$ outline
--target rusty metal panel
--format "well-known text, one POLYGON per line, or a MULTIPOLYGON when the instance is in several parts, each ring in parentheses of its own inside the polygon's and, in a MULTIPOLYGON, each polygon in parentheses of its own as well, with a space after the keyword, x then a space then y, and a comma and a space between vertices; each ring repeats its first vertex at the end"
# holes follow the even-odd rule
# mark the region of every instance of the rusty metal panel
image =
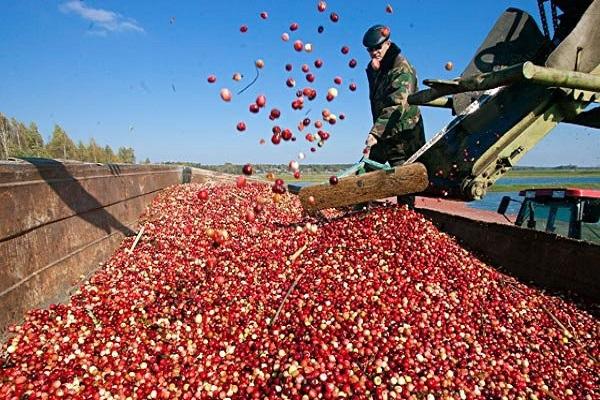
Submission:
POLYGON ((528 284, 532 283, 540 288, 566 292, 574 292, 595 303, 600 303, 600 246, 587 242, 579 241, 555 235, 514 226, 480 221, 430 210, 420 209, 419 211, 429 219, 441 230, 457 238, 464 247, 480 255, 488 263, 528 284))
POLYGON ((54 160, 35 160, 35 163, 11 162, 0 163, 0 311, 0 333, 11 323, 21 319, 25 311, 65 297, 70 287, 83 275, 88 275, 97 267, 98 263, 106 260, 125 236, 133 234, 137 220, 158 191, 181 182, 181 167, 171 166, 103 165, 58 162, 54 160))
MULTIPOLYGON (((86 212, 114 204, 126 198, 131 198, 161 189, 167 186, 179 183, 181 178, 181 169, 177 167, 163 166, 68 164, 50 160, 37 164, 5 163, 0 165, 0 241, 46 224, 75 215, 87 218, 86 212)), ((96 224, 107 232, 118 229, 128 234, 127 229, 108 214, 98 221, 88 220, 91 224, 96 224)))

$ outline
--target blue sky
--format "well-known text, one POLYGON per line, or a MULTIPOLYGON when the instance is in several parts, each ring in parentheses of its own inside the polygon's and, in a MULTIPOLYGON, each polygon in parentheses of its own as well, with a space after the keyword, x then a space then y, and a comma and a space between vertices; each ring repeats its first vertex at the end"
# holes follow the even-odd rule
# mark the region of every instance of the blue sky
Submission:
MULTIPOLYGON (((502 11, 512 5, 528 11, 539 21, 536 1, 440 1, 428 0, 398 1, 328 0, 325 13, 318 13, 316 0, 275 1, 222 0, 218 1, 100 1, 4 0, 0 30, 0 112, 25 122, 35 121, 46 138, 55 123, 60 124, 73 139, 86 141, 92 136, 102 145, 134 147, 138 161, 148 157, 153 161, 184 160, 205 163, 286 163, 304 151, 307 163, 351 163, 359 158, 371 119, 364 70, 369 57, 360 44, 364 30, 377 22, 391 27, 392 38, 418 70, 419 78, 453 78, 462 71, 502 11), (325 146, 312 154, 303 133, 297 133, 298 140, 274 146, 270 142, 271 121, 266 117, 273 106, 283 111, 277 123, 296 131, 297 123, 306 116, 316 121, 325 106, 336 114, 344 113, 347 118, 329 129, 331 136, 325 146), (306 62, 316 76, 313 86, 318 92, 317 100, 307 103, 302 111, 293 111, 290 106, 296 89, 308 85, 299 67, 306 62), (336 74, 343 78, 338 97, 330 103, 323 99, 336 74), (235 94, 255 76, 254 61, 259 58, 266 61, 257 82, 241 95, 235 94), (260 93, 267 97, 267 106, 258 114, 250 114, 248 107, 260 93), (312 53, 294 51, 292 44, 296 38, 314 45, 312 53), (224 86, 234 92, 233 100, 227 104, 220 99, 219 90, 224 86), (243 133, 238 133, 234 126, 243 119, 249 128, 243 133), (286 88, 285 81, 290 75, 296 79, 297 87, 293 89, 286 88), (329 15, 333 11, 340 15, 339 23, 330 22, 329 15), (244 75, 243 81, 235 82, 231 77, 236 71, 244 75), (314 68, 313 62, 318 57, 325 62, 321 69, 314 68), (217 75, 217 83, 210 85, 206 80, 211 73, 217 75), (455 66, 453 71, 445 71, 444 66, 449 59, 455 66), (348 90, 349 82, 355 82, 359 88, 354 93, 348 90), (353 70, 347 66, 351 57, 359 61, 353 70), (344 56, 339 49, 344 45, 350 46, 350 53, 344 56), (281 41, 283 31, 291 34, 290 42, 281 41), (289 32, 291 22, 299 23, 298 31, 289 32), (238 29, 244 23, 250 29, 243 35, 238 29), (293 64, 293 72, 283 70, 286 63, 293 64), (263 10, 269 14, 265 21, 258 16, 263 10), (386 4, 393 6, 393 13, 386 13, 386 4), (322 34, 316 33, 319 25, 325 27, 322 34), (260 146, 259 138, 268 142, 260 146)), ((521 160, 521 165, 551 166, 570 163, 585 166, 600 166, 600 134, 595 130, 562 124, 521 160)), ((431 137, 451 119, 450 111, 423 108, 427 138, 431 137)))

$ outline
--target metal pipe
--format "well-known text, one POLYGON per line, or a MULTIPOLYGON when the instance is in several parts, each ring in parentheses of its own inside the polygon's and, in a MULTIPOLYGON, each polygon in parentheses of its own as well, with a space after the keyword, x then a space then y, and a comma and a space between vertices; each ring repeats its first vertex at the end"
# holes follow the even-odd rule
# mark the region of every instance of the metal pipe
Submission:
POLYGON ((453 106, 453 101, 452 97, 441 97, 421 105, 426 106, 441 108, 447 108, 451 109, 453 106))
POLYGON ((416 105, 423 105, 433 102, 441 97, 451 94, 485 90, 503 86, 523 81, 528 81, 539 85, 551 87, 559 87, 600 92, 600 76, 591 74, 573 71, 566 71, 534 65, 531 61, 507 67, 501 70, 456 79, 451 81, 437 80, 425 80, 423 83, 431 87, 408 96, 408 103, 416 105))
POLYGON ((552 68, 537 66, 530 62, 526 62, 523 66, 523 78, 530 81, 544 86, 555 87, 569 88, 573 89, 586 90, 594 92, 600 92, 600 76, 591 74, 574 71, 565 71, 552 68))

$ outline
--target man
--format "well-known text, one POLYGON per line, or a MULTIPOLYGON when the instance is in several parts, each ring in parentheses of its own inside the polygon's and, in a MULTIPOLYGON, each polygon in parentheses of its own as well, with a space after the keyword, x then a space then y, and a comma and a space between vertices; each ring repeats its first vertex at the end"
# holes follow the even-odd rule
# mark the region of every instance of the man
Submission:
MULTIPOLYGON (((401 165, 425 143, 424 128, 420 112, 417 106, 409 105, 407 101, 408 95, 415 92, 417 88, 416 70, 401 53, 400 48, 390 40, 390 29, 382 25, 374 25, 365 32, 363 39, 363 44, 369 53, 371 60, 366 70, 369 86, 371 108, 373 119, 373 125, 366 140, 365 156, 376 162, 383 163, 388 162, 393 166, 401 165)), ((403 196, 398 198, 398 203, 408 205, 411 209, 414 205, 414 196, 403 196)))

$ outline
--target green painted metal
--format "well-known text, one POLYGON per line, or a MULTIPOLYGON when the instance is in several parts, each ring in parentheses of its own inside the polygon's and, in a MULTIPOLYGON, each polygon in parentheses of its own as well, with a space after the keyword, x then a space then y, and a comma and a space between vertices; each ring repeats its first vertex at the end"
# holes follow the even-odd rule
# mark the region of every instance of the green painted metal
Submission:
POLYGON ((423 105, 433 102, 446 95, 476 91, 486 90, 525 81, 548 87, 559 87, 584 90, 595 92, 600 92, 600 77, 593 74, 573 71, 565 71, 536 65, 530 62, 526 62, 495 71, 452 80, 424 80, 423 83, 431 88, 414 93, 407 98, 410 104, 423 105))
POLYGON ((453 98, 451 97, 441 97, 421 105, 424 106, 435 107, 440 108, 447 108, 452 109, 453 107, 453 98))

